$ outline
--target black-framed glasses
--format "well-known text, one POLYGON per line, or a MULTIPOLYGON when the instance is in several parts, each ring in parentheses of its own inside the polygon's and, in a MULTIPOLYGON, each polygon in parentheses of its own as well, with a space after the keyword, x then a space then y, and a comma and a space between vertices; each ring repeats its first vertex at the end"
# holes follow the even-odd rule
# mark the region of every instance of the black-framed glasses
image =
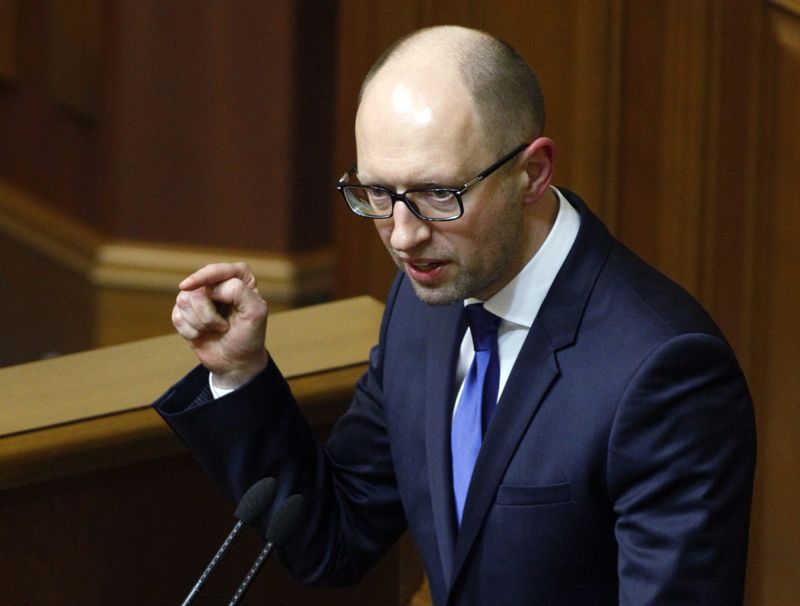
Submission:
POLYGON ((531 144, 523 143, 459 188, 439 187, 415 188, 399 193, 378 185, 364 185, 355 181, 355 166, 349 170, 340 178, 337 187, 347 203, 351 211, 360 216, 373 219, 383 219, 391 217, 396 203, 402 201, 415 216, 422 220, 438 222, 455 220, 462 216, 464 211, 462 198, 467 192, 521 152, 531 144))

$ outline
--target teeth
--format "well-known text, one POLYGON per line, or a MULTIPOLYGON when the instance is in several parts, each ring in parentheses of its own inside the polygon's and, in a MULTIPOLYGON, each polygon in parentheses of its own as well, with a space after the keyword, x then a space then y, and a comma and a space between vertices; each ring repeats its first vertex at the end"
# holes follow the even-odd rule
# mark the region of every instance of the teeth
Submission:
POLYGON ((423 270, 427 270, 438 265, 435 263, 423 263, 421 264, 415 264, 416 267, 423 270))

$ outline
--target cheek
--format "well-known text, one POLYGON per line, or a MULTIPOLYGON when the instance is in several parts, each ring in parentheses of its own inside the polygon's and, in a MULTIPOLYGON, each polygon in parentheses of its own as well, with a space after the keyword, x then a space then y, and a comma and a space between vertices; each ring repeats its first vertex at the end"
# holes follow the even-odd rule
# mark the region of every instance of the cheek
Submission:
POLYGON ((391 243, 391 239, 394 228, 394 223, 392 219, 387 219, 383 220, 374 220, 376 231, 380 240, 384 247, 395 262, 399 265, 399 261, 393 248, 391 243))
POLYGON ((390 219, 385 219, 381 220, 373 220, 378 235, 384 244, 388 244, 390 238, 392 233, 393 227, 393 221, 390 219))
POLYGON ((510 213, 510 209, 498 204, 492 205, 486 204, 479 213, 474 214, 469 222, 465 222, 456 233, 451 234, 451 241, 471 264, 484 265, 496 262, 498 250, 516 246, 518 240, 517 233, 521 228, 521 224, 515 225, 515 220, 510 213))
POLYGON ((484 216, 484 212, 478 212, 470 215, 466 215, 451 224, 447 226, 447 231, 444 235, 451 247, 467 255, 473 251, 480 250, 486 245, 486 228, 485 221, 491 220, 491 216, 484 216))

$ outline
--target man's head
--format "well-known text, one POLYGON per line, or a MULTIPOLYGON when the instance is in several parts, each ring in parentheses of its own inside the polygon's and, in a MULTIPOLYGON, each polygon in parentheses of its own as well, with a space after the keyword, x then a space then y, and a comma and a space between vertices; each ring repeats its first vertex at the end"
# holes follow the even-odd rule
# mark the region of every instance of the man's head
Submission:
POLYGON ((414 215, 405 204, 396 202, 392 218, 376 220, 377 231, 398 265, 406 271, 422 301, 433 304, 448 304, 470 296, 487 299, 508 283, 540 246, 553 220, 554 200, 547 194, 552 168, 553 142, 542 137, 543 109, 542 97, 536 77, 522 59, 507 45, 483 33, 464 28, 447 26, 423 30, 402 40, 378 61, 365 80, 356 122, 357 174, 361 184, 379 185, 400 192, 413 188, 430 186, 459 187, 522 143, 531 144, 463 196, 464 215, 453 222, 426 222, 414 215))
POLYGON ((390 60, 398 60, 417 52, 425 53, 434 48, 451 58, 453 68, 457 70, 474 104, 486 134, 497 145, 496 154, 501 154, 503 149, 511 149, 520 141, 532 141, 543 133, 545 118, 544 98, 537 76, 521 55, 509 44, 484 32, 456 26, 438 26, 417 31, 403 37, 390 46, 373 65, 362 83, 359 100, 374 77, 390 60))

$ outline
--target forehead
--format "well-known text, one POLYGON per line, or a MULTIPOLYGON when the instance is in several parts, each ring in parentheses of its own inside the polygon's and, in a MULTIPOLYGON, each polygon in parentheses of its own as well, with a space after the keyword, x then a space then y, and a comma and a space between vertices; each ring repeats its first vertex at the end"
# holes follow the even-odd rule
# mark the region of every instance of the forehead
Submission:
POLYGON ((379 73, 365 91, 356 118, 356 136, 359 174, 391 183, 421 182, 438 182, 463 178, 482 161, 485 153, 480 122, 471 99, 456 70, 435 66, 420 65, 418 70, 411 67, 387 69, 379 73))

